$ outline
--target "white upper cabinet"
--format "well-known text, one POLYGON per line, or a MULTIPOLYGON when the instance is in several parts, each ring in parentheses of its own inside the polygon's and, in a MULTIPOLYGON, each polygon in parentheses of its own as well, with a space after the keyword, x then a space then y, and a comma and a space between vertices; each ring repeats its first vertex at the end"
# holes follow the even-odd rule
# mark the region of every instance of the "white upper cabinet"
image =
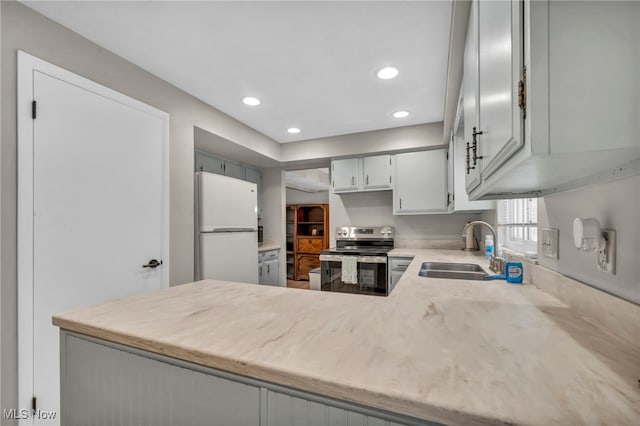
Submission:
POLYGON ((476 4, 478 28, 478 67, 479 71, 478 88, 478 119, 471 129, 472 159, 474 143, 477 148, 477 155, 482 157, 482 168, 480 172, 482 179, 486 179, 523 145, 521 109, 518 104, 518 85, 523 67, 520 16, 522 16, 522 2, 518 0, 506 1, 481 1, 476 4))
POLYGON ((332 161, 332 189, 334 193, 387 190, 391 188, 391 155, 378 155, 359 158, 340 159, 332 161))
POLYGON ((348 192, 358 190, 359 163, 357 158, 345 159, 333 160, 331 169, 332 175, 332 188, 334 192, 348 192))
POLYGON ((470 201, 465 187, 466 169, 466 144, 464 140, 463 110, 462 95, 458 105, 458 111, 451 136, 449 145, 448 158, 449 171, 448 182, 448 199, 449 203, 448 208, 449 212, 474 211, 491 210, 496 208, 495 201, 491 200, 470 201))
POLYGON ((563 2, 509 0, 505 1, 473 1, 464 56, 463 100, 464 110, 464 147, 470 143, 466 187, 471 199, 505 198, 548 195, 590 183, 637 173, 640 156, 640 68, 640 1, 593 2, 589 1, 563 2))
POLYGON ((478 57, 477 52, 478 48, 477 25, 477 2, 473 2, 471 6, 464 54, 463 67, 463 85, 462 89, 463 97, 463 110, 465 154, 469 159, 465 163, 465 181, 466 191, 470 192, 480 184, 480 169, 481 163, 473 159, 471 148, 472 134, 472 128, 478 126, 478 57))
POLYGON ((391 155, 379 155, 377 156, 371 156, 362 158, 362 167, 363 189, 391 189, 391 155))
POLYGON ((395 215, 414 214, 447 213, 447 169, 446 148, 433 150, 399 154, 395 155, 393 167, 394 171, 393 210, 395 215))

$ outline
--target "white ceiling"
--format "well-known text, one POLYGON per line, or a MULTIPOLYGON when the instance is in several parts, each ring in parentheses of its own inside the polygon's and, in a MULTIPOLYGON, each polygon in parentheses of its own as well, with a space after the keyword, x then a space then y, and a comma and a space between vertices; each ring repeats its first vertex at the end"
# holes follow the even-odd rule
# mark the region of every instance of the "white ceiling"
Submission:
POLYGON ((28 6, 95 42, 279 142, 287 142, 438 121, 443 119, 452 1, 309 2, 302 1, 164 2, 23 2, 28 6), (400 75, 394 80, 380 80, 374 75, 378 69, 389 64, 399 67, 400 75), (248 107, 240 100, 246 96, 255 96, 263 102, 258 107, 248 107), (396 110, 407 110, 412 113, 407 119, 395 119, 390 115, 396 110), (289 126, 303 129, 297 136, 287 133, 289 126))

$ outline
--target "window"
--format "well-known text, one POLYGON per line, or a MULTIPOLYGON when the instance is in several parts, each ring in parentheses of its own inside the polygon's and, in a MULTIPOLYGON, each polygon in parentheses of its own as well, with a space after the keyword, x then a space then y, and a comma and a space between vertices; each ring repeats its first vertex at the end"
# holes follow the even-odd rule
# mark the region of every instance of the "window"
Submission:
POLYGON ((500 245, 524 254, 527 256, 535 257, 537 253, 537 199, 533 198, 522 199, 502 200, 498 201, 498 232, 500 245))

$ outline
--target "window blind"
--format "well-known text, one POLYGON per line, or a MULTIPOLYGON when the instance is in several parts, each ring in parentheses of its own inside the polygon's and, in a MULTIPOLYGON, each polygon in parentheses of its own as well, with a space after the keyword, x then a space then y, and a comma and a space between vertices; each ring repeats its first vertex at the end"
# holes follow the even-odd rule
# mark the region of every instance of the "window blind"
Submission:
POLYGON ((497 215, 500 238, 503 245, 529 254, 537 251, 537 198, 526 198, 523 199, 499 200, 497 215))

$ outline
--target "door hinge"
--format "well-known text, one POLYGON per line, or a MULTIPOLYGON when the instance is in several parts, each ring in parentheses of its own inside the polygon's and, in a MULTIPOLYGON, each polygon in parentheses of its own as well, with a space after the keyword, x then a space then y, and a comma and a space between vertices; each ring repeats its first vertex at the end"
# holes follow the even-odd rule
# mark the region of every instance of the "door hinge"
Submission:
POLYGON ((527 90, 527 78, 526 67, 523 67, 522 72, 522 77, 519 81, 518 86, 518 104, 521 110, 523 115, 523 119, 526 118, 526 112, 527 90))
POLYGON ((32 119, 36 119, 36 116, 37 104, 35 100, 33 100, 32 103, 32 119))
POLYGON ((35 396, 33 396, 32 399, 32 407, 31 407, 34 412, 37 410, 37 403, 36 405, 37 400, 35 396))

